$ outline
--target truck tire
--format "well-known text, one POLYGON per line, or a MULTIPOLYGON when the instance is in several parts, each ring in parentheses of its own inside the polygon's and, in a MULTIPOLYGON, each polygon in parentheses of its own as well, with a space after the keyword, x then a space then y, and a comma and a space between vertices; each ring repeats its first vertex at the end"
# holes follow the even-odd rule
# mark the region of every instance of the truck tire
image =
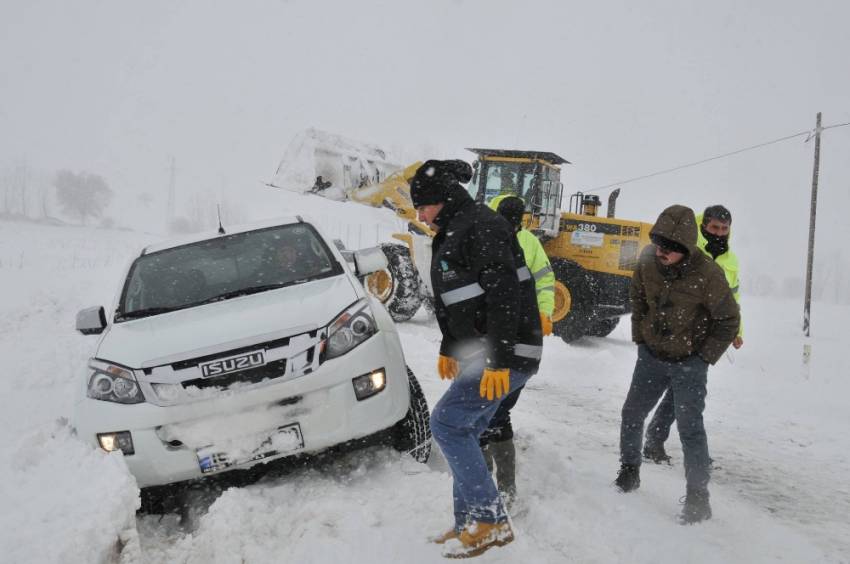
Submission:
POLYGON ((594 302, 594 296, 585 271, 581 266, 574 262, 564 259, 555 258, 551 262, 556 278, 555 289, 555 309, 552 316, 553 324, 553 333, 559 336, 566 343, 572 342, 587 334, 593 320, 594 302))
POLYGON ((592 323, 586 333, 591 336, 602 337, 608 336, 617 326, 620 320, 619 316, 618 317, 608 318, 600 319, 592 323))
POLYGON ((408 248, 404 245, 387 243, 380 246, 388 261, 387 268, 368 275, 364 280, 364 285, 368 292, 383 303, 393 320, 397 322, 407 321, 414 315, 421 305, 422 298, 420 292, 419 275, 411 258, 408 248))
POLYGON ((407 367, 409 391, 409 409, 405 417, 392 428, 392 445, 397 451, 408 453, 417 461, 423 463, 428 461, 431 449, 430 415, 426 399, 422 390, 411 369, 407 367))

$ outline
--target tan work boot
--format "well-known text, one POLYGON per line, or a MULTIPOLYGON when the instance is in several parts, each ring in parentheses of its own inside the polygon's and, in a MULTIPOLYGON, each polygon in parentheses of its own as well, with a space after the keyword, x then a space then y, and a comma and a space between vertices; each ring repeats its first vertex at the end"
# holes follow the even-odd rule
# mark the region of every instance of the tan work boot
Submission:
POLYGON ((449 558, 467 558, 477 556, 495 546, 504 546, 514 540, 514 535, 509 522, 496 523, 474 522, 463 529, 456 539, 444 543, 443 556, 449 558))
POLYGON ((428 537, 428 541, 437 544, 443 544, 449 540, 453 539, 457 539, 459 537, 459 533, 452 527, 440 535, 428 537))

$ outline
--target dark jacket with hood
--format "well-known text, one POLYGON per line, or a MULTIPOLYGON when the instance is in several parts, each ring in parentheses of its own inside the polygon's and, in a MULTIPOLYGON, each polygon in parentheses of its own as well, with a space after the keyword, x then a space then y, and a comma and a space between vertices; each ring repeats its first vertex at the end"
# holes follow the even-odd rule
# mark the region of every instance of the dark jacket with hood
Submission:
POLYGON ((737 334, 740 318, 739 311, 722 269, 712 260, 697 249, 697 226, 693 211, 686 206, 674 205, 663 211, 651 231, 651 235, 658 235, 686 247, 688 253, 678 264, 663 266, 655 257, 656 245, 648 245, 641 254, 630 288, 632 307, 632 337, 637 344, 646 344, 654 355, 663 359, 675 361, 697 354, 708 363, 716 363, 737 334))
POLYGON ((431 277, 435 298, 436 315, 443 337, 439 353, 462 361, 484 352, 487 368, 513 368, 536 374, 542 351, 542 336, 533 279, 525 264, 522 252, 511 227, 505 219, 484 205, 476 204, 459 183, 445 188, 444 207, 433 221, 439 228, 432 245, 431 277))

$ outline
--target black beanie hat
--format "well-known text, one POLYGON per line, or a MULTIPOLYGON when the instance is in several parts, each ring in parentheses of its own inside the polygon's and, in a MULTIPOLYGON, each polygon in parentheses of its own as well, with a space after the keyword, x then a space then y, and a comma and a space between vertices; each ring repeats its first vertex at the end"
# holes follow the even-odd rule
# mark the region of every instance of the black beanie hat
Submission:
POLYGON ((472 169, 469 164, 461 160, 428 160, 418 169, 410 182, 411 196, 414 207, 441 203, 446 200, 446 190, 453 185, 468 182, 472 177, 472 169))
POLYGON ((730 211, 722 205, 713 205, 705 208, 703 215, 703 223, 707 224, 710 219, 715 219, 725 223, 731 224, 732 220, 732 216, 730 211))
POLYGON ((496 211, 507 220, 516 232, 520 229, 522 224, 522 220, 525 210, 524 202, 521 198, 514 196, 509 196, 502 199, 499 203, 496 211))

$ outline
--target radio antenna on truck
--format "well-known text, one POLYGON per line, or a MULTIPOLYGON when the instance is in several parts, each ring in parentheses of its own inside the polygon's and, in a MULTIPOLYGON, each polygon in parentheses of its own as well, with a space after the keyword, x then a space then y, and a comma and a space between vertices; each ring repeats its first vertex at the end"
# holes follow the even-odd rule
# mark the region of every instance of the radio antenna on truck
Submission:
POLYGON ((225 234, 225 231, 222 225, 221 218, 220 208, 220 204, 217 204, 218 222, 219 223, 218 232, 220 234, 225 234))

